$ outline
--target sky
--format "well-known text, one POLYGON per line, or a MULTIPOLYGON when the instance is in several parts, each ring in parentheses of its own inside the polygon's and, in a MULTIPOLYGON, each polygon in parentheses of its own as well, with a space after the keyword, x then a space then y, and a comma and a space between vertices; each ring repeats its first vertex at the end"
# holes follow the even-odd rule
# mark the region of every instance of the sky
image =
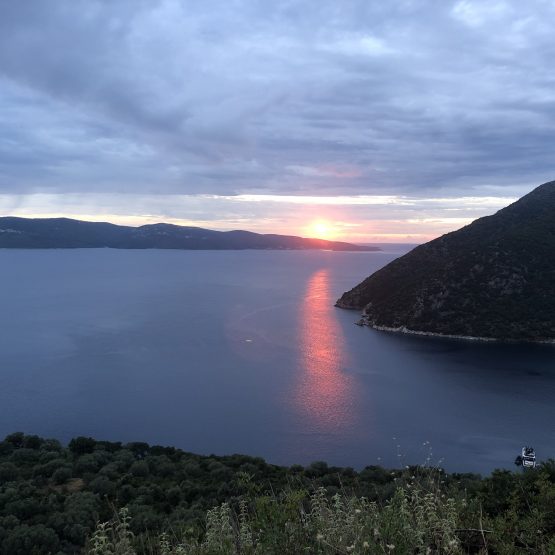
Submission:
POLYGON ((0 214, 32 217, 63 216, 135 225, 162 221, 220 229, 246 229, 259 232, 313 235, 359 242, 423 242, 493 212, 554 177, 555 115, 555 34, 555 2, 548 0, 388 0, 56 0, 0 1, 0 214))

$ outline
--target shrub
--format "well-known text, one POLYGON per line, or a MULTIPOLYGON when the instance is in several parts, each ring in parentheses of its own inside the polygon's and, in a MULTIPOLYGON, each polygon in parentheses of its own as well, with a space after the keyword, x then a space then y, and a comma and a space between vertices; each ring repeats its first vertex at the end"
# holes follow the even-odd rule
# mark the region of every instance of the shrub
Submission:
POLYGON ((72 476, 72 472, 71 468, 67 467, 61 467, 56 470, 52 475, 52 479, 54 483, 58 485, 65 484, 72 476))

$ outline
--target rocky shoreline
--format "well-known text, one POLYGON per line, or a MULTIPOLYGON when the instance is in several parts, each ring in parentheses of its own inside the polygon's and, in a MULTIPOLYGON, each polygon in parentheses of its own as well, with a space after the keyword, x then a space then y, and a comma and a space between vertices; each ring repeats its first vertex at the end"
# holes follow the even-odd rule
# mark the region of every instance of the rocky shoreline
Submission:
POLYGON ((506 339, 489 337, 469 336, 463 335, 445 334, 434 332, 422 331, 409 329, 405 326, 391 327, 375 324, 363 316, 354 324, 364 327, 369 327, 374 330, 388 332, 430 337, 470 341, 485 342, 510 343, 525 343, 544 344, 555 345, 555 339, 536 340, 524 339, 520 340, 512 339, 506 339))

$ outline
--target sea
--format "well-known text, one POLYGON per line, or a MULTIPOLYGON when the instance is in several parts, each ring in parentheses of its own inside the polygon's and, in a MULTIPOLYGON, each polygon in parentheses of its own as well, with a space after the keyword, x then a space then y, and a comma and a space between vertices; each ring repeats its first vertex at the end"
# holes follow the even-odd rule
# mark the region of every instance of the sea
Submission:
POLYGON ((523 445, 535 446, 539 461, 555 456, 555 346, 444 339, 382 332, 356 326, 358 313, 333 307, 338 296, 410 248, 382 245, 382 252, 113 250, 109 249, 41 250, 0 250, 0 331, 0 436, 19 431, 65 441, 80 435, 121 442, 136 441, 175 446, 196 454, 248 454, 279 465, 308 464, 317 461, 360 469, 368 465, 399 467, 415 464, 444 467, 447 471, 489 473, 496 468, 511 468, 523 445))

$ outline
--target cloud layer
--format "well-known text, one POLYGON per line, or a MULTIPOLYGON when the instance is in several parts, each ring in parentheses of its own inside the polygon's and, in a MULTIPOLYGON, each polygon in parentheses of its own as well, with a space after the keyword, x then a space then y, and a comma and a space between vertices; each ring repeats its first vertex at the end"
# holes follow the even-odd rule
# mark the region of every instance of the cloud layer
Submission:
POLYGON ((404 0, 385 2, 365 0, 332 1, 192 0, 63 0, 56 2, 31 1, 2 3, 0 22, 0 192, 6 195, 49 194, 217 195, 226 196, 242 194, 328 196, 407 195, 413 198, 520 195, 553 176, 553 147, 555 143, 555 78, 551 70, 555 52, 552 24, 555 19, 555 6, 552 1, 404 0))

